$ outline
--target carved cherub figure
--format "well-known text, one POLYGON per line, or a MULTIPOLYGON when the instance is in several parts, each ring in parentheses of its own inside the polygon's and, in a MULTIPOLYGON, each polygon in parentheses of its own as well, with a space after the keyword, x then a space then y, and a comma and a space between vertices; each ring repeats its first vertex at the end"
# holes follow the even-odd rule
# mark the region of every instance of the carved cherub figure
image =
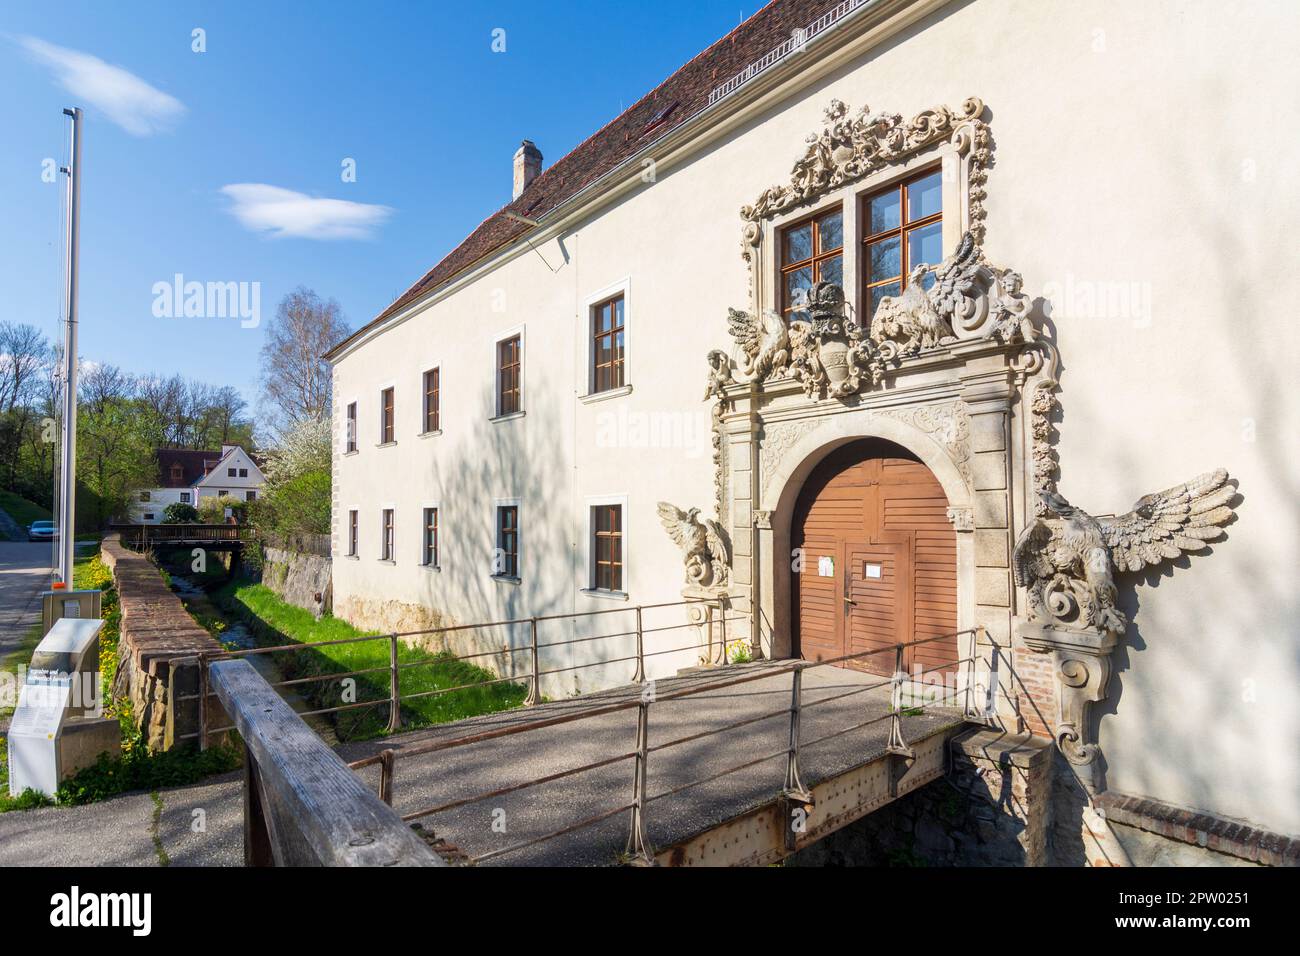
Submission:
POLYGON ((708 351, 707 358, 709 366, 709 373, 705 396, 705 401, 710 398, 725 399, 725 387, 735 381, 731 371, 731 360, 726 353, 718 349, 708 351))

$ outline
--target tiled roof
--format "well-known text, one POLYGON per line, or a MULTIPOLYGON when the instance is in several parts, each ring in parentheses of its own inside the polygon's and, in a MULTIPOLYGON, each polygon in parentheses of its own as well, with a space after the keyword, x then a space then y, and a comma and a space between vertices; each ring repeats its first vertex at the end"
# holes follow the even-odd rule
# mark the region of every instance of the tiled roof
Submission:
POLYGON ((189 487, 199 480, 222 458, 221 451, 180 449, 158 449, 155 454, 158 462, 160 487, 169 488, 189 487), (180 478, 172 478, 173 465, 180 465, 180 478))
POLYGON ((330 354, 423 295, 445 283, 532 228, 508 217, 507 212, 535 219, 554 209, 646 146, 707 107, 711 91, 789 38, 791 34, 838 5, 841 0, 774 0, 673 73, 667 80, 539 175, 518 198, 489 216, 457 247, 369 323, 332 348, 330 354))

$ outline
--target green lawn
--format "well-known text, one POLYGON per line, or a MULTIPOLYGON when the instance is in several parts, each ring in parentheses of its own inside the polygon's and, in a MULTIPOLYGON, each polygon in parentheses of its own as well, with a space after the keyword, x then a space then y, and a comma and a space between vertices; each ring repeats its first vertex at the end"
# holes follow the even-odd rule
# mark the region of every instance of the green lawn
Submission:
POLYGON ((37 504, 10 491, 0 491, 0 510, 4 511, 17 523, 25 528, 33 522, 39 520, 50 520, 52 516, 51 512, 37 504))
MULTIPOLYGON (((400 642, 398 663, 415 665, 400 670, 401 710, 405 727, 445 722, 521 706, 527 691, 522 683, 507 682, 407 700, 408 695, 495 679, 494 673, 453 658, 449 652, 434 655, 400 642)), ((312 613, 283 601, 264 585, 238 581, 228 584, 216 594, 218 602, 254 625, 263 641, 309 644, 365 636, 349 624, 328 614, 317 621, 312 613)), ((389 642, 384 639, 320 647, 310 651, 277 654, 277 662, 287 676, 295 678, 389 667, 389 642)), ((337 713, 336 728, 340 739, 361 739, 383 734, 388 719, 387 706, 381 705, 337 713)), ((387 671, 357 677, 356 701, 385 700, 390 692, 387 671)), ((301 691, 315 688, 313 695, 317 708, 344 704, 342 683, 338 681, 322 681, 297 687, 301 691)))

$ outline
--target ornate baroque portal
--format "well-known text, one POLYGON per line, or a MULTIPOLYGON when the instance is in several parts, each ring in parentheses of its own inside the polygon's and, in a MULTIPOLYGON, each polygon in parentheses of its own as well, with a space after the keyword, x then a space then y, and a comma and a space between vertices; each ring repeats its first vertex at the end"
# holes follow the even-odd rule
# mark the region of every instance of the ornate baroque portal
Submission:
POLYGON ((791 515, 804 480, 831 450, 861 438, 881 438, 905 447, 927 467, 945 491, 957 540, 957 613, 960 656, 978 661, 998 722, 1014 731, 1026 726, 1053 737, 1092 791, 1097 750, 1086 719, 1088 705, 1104 697, 1110 669, 1108 655, 1126 626, 1114 605, 1114 574, 1171 559, 1219 535, 1235 491, 1221 470, 1141 500, 1127 516, 1096 519, 1057 496, 1052 419, 1057 399, 1057 352, 1018 273, 988 262, 982 249, 991 140, 981 100, 970 98, 956 110, 938 106, 905 120, 899 114, 850 110, 836 99, 826 110, 824 127, 811 135, 787 182, 767 189, 742 210, 742 256, 749 269, 751 302, 729 314, 733 347, 710 351, 707 393, 713 406, 717 521, 678 533, 697 594, 708 566, 712 589, 748 613, 749 640, 757 656, 780 657, 791 654, 791 515), (838 285, 818 281, 789 316, 778 310, 776 236, 783 225, 830 209, 843 210, 843 275, 858 275, 858 196, 936 165, 941 170, 943 262, 915 264, 902 294, 881 299, 871 317, 838 285), (1051 680, 1023 682, 1016 672, 1046 674, 1051 680))

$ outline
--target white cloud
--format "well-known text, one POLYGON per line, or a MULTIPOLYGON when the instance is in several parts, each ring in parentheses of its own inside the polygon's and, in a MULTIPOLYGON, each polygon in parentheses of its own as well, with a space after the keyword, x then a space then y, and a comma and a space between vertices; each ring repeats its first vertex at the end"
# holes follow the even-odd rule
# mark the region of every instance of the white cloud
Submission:
POLYGON ((232 200, 231 213, 248 229, 278 237, 292 237, 322 240, 369 238, 377 227, 391 216, 393 209, 389 206, 365 204, 342 200, 312 197, 295 191, 265 184, 245 183, 223 186, 221 192, 232 200))
POLYGON ((133 74, 89 54, 54 45, 28 35, 17 40, 34 60, 50 69, 64 89, 84 103, 99 110, 109 119, 134 136, 147 136, 167 128, 185 112, 185 107, 179 100, 157 89, 133 74))

